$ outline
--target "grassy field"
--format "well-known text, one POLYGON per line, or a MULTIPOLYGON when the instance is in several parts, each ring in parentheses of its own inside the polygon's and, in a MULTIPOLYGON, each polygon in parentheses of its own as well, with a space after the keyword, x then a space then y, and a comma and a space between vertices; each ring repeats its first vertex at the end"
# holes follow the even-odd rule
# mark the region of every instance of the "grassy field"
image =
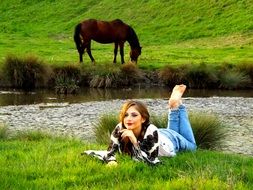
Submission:
POLYGON ((80 155, 84 150, 93 149, 105 149, 106 146, 85 143, 78 140, 66 138, 58 138, 34 133, 27 136, 21 135, 12 139, 0 139, 0 189, 206 189, 251 189, 253 182, 253 176, 252 172, 253 162, 252 157, 228 154, 200 149, 194 153, 185 153, 179 154, 174 158, 162 158, 162 164, 153 167, 146 164, 133 161, 130 157, 118 155, 119 166, 109 168, 105 164, 94 158, 80 155))
MULTIPOLYGON (((139 62, 140 68, 160 68, 166 65, 171 64, 199 63, 203 62, 214 64, 226 62, 230 63, 253 62, 253 14, 253 5, 250 0, 245 0, 237 1, 233 0, 213 1, 206 0, 202 1, 183 0, 167 1, 158 0, 146 1, 142 1, 92 0, 77 0, 73 2, 65 0, 54 1, 50 0, 37 1, 11 0, 2 0, 0 3, 0 23, 2 27, 0 29, 0 62, 2 62, 8 54, 22 55, 33 54, 39 57, 49 64, 62 64, 69 63, 78 64, 78 55, 73 40, 73 31, 76 24, 87 18, 94 18, 108 20, 119 18, 132 26, 135 30, 138 36, 143 49, 139 62)), ((93 54, 97 62, 112 62, 113 54, 113 44, 103 45, 96 43, 92 43, 93 54)), ((128 59, 129 45, 126 44, 125 54, 126 62, 128 59)), ((84 57, 85 64, 90 64, 89 56, 84 57)))

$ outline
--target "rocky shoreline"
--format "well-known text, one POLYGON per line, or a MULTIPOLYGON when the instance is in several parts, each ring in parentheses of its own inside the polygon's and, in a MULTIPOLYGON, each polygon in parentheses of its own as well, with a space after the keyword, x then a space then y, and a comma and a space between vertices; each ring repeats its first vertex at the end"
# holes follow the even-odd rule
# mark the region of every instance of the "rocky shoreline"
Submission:
MULTIPOLYGON (((94 133, 94 126, 101 114, 110 113, 118 113, 124 100, 112 100, 108 101, 98 101, 75 104, 62 103, 44 104, 25 105, 13 106, 0 106, 0 121, 8 126, 9 132, 14 133, 19 131, 32 130, 38 130, 47 131, 51 133, 76 137, 89 142, 95 142, 94 133)), ((253 98, 233 97, 210 97, 208 98, 184 98, 184 102, 189 111, 195 111, 215 114, 224 122, 228 125, 228 134, 224 140, 220 150, 226 152, 231 152, 240 154, 253 155, 253 98)), ((167 109, 167 100, 163 99, 140 99, 148 105, 150 113, 159 114, 165 113, 167 109)))

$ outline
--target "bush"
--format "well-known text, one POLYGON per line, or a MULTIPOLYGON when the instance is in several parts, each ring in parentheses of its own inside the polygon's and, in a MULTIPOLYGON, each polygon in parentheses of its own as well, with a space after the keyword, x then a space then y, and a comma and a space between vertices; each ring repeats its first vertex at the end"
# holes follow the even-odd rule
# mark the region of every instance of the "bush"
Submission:
POLYGON ((118 120, 116 114, 110 113, 112 114, 107 114, 103 115, 100 117, 98 122, 95 126, 95 130, 96 142, 100 144, 109 144, 110 140, 110 135, 118 123, 118 120))
POLYGON ((63 66, 60 66, 54 67, 53 72, 54 70, 54 74, 52 77, 53 82, 56 93, 61 94, 72 94, 76 93, 79 87, 78 84, 81 79, 81 71, 79 66, 75 65, 67 65, 63 66))
POLYGON ((10 87, 19 88, 27 90, 33 89, 37 87, 43 87, 46 85, 49 78, 51 72, 50 68, 45 65, 45 64, 36 57, 34 56, 29 56, 22 58, 17 58, 19 57, 8 55, 4 63, 2 70, 5 72, 1 75, 3 75, 9 83, 10 87))
POLYGON ((217 86, 217 83, 218 79, 215 70, 211 67, 206 65, 206 64, 203 63, 198 65, 192 65, 186 72, 185 80, 188 81, 188 86, 191 88, 205 88, 210 87, 212 88, 217 86))
POLYGON ((238 70, 240 72, 244 73, 250 77, 251 83, 250 81, 249 85, 252 89, 253 84, 252 86, 253 82, 253 63, 247 62, 243 62, 237 65, 236 66, 236 70, 238 70))
POLYGON ((1 124, 0 125, 0 139, 6 139, 8 135, 7 134, 7 127, 5 125, 1 124))
POLYGON ((174 87, 177 84, 182 84, 180 83, 188 84, 185 79, 185 73, 188 67, 187 65, 182 65, 184 66, 180 66, 177 68, 171 66, 167 66, 162 69, 159 71, 158 72, 158 76, 161 81, 170 87, 174 87))
POLYGON ((218 120, 216 116, 214 115, 199 113, 190 113, 189 115, 191 126, 192 126, 195 137, 196 143, 197 144, 199 148, 206 149, 212 149, 217 148, 220 144, 225 135, 224 127, 222 123, 218 120))
POLYGON ((219 87, 221 88, 230 89, 245 88, 250 84, 250 80, 249 76, 241 72, 237 71, 230 71, 223 73, 220 77, 220 83, 219 87))

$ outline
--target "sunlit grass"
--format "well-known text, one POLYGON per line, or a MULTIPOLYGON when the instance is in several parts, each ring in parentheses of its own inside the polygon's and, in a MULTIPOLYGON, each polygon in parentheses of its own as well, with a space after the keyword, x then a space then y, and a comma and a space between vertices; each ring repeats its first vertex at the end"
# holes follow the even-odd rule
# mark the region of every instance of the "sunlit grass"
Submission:
MULTIPOLYGON (((253 5, 248 1, 240 1, 236 2, 231 0, 227 1, 197 1, 193 4, 192 2, 176 0, 172 2, 162 1, 136 1, 124 2, 103 0, 101 1, 92 1, 88 0, 70 1, 62 0, 53 2, 49 0, 38 2, 23 2, 21 3, 17 0, 3 0, 0 4, 1 19, 0 40, 0 64, 8 54, 17 54, 17 56, 31 53, 36 55, 44 61, 50 64, 78 63, 78 55, 73 40, 73 33, 75 25, 86 18, 95 18, 105 20, 111 20, 117 18, 121 19, 133 27, 138 35, 143 50, 138 63, 139 68, 154 69, 161 68, 169 64, 178 64, 199 63, 204 62, 210 64, 215 64, 225 62, 236 64, 245 61, 252 62, 253 58, 252 51, 252 15, 253 5)), ((92 52, 96 61, 100 63, 112 62, 113 58, 113 44, 104 45, 92 41, 92 52)), ((126 42, 125 49, 125 57, 126 63, 129 59, 129 46, 126 42)), ((86 54, 84 57, 84 65, 90 64, 90 59, 86 54)))
POLYGON ((190 189, 194 188, 199 189, 248 189, 252 186, 253 176, 251 170, 253 166, 253 162, 251 157, 199 150, 193 153, 189 152, 182 153, 173 158, 162 158, 162 164, 153 167, 146 164, 134 161, 129 156, 117 155, 119 165, 115 168, 109 168, 102 162, 94 158, 80 154, 85 150, 92 149, 103 150, 107 147, 103 145, 91 144, 75 139, 70 139, 66 137, 56 137, 32 132, 28 133, 15 136, 9 139, 0 139, 0 188, 5 189, 102 189, 161 189, 168 188, 190 189))

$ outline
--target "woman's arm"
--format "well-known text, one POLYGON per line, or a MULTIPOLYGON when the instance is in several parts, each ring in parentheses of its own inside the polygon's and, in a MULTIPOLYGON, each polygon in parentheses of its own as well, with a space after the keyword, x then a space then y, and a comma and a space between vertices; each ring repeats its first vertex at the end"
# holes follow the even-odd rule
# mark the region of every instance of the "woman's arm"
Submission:
POLYGON ((136 146, 133 146, 133 152, 134 156, 137 160, 144 161, 151 164, 155 164, 160 162, 158 158, 159 142, 158 129, 154 125, 150 125, 147 129, 143 139, 140 143, 139 141, 136 146))
POLYGON ((107 156, 104 157, 104 160, 105 162, 116 161, 116 159, 115 155, 118 150, 119 152, 119 148, 120 142, 119 144, 120 135, 121 123, 119 123, 115 128, 111 134, 110 138, 110 142, 109 146, 107 150, 108 151, 107 156))

